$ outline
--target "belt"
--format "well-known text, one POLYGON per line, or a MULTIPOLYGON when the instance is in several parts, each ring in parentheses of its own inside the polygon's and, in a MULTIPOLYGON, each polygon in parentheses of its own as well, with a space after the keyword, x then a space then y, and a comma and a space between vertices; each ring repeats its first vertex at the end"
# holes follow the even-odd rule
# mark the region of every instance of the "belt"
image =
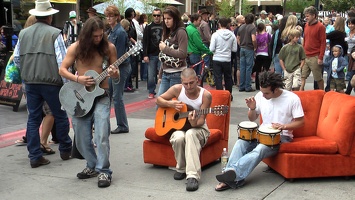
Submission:
POLYGON ((163 71, 163 74, 168 75, 174 74, 177 73, 181 73, 181 71, 177 72, 168 73, 168 72, 163 71))

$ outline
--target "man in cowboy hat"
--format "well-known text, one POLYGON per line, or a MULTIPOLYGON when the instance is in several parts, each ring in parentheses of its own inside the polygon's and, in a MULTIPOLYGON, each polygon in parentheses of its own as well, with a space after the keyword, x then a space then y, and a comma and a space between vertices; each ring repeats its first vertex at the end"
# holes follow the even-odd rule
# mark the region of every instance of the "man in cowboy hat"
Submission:
POLYGON ((52 8, 49 0, 36 0, 35 4, 35 8, 30 10, 29 14, 36 16, 37 22, 31 26, 21 31, 19 35, 19 39, 14 51, 14 60, 16 65, 20 67, 22 79, 26 85, 27 105, 29 115, 27 125, 27 148, 29 152, 30 164, 33 169, 40 166, 49 164, 51 162, 43 157, 40 147, 40 142, 39 129, 42 119, 42 106, 44 101, 47 102, 55 118, 57 136, 59 143, 60 156, 64 161, 70 158, 72 147, 72 141, 68 134, 69 130, 69 122, 66 112, 61 109, 61 105, 59 99, 59 92, 63 83, 62 77, 59 75, 58 70, 66 53, 65 45, 60 30, 51 26, 52 19, 52 15, 60 11, 52 8))

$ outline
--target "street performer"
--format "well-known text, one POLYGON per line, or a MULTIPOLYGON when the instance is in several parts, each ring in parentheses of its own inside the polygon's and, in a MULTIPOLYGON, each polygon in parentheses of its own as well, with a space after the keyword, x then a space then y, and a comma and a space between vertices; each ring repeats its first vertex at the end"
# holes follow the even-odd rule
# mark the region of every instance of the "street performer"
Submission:
MULTIPOLYGON (((272 72, 265 72, 259 75, 260 87, 260 91, 253 97, 247 98, 245 101, 249 109, 248 114, 249 121, 255 121, 261 113, 263 122, 259 127, 267 127, 273 130, 278 130, 282 131, 280 138, 281 143, 291 142, 293 139, 293 130, 304 125, 304 115, 302 106, 299 97, 295 94, 282 88, 284 88, 283 80, 280 74, 272 72)), ((254 169, 263 159, 278 154, 280 144, 271 147, 256 140, 247 141, 242 139, 238 139, 234 146, 225 169, 224 173, 216 176, 217 180, 220 182, 215 189, 217 191, 223 191, 231 188, 235 189, 241 187, 245 184, 245 180, 254 169)))
MULTIPOLYGON (((78 179, 85 179, 98 176, 98 187, 110 187, 112 171, 110 169, 109 155, 110 151, 109 138, 110 130, 110 112, 111 104, 108 92, 108 77, 101 82, 100 87, 106 90, 105 94, 96 98, 92 109, 88 114, 83 117, 78 117, 72 116, 72 123, 75 135, 76 146, 81 155, 87 160, 87 166, 83 171, 77 174, 78 179), (95 133, 93 139, 92 129, 94 123, 95 133), (97 145, 96 154, 93 143, 97 145)), ((102 73, 106 60, 110 65, 108 69, 108 74, 116 84, 119 82, 119 70, 112 65, 117 59, 115 46, 107 40, 107 36, 104 32, 105 26, 102 20, 97 17, 87 19, 79 35, 78 41, 72 44, 68 49, 67 55, 63 61, 59 71, 61 76, 68 79, 79 83, 87 87, 95 85, 95 81, 93 77, 84 75, 87 70, 94 70, 98 73, 102 73), (68 68, 74 64, 75 63, 77 71, 77 76, 68 71, 68 68)))
POLYGON ((200 153, 203 146, 205 145, 210 134, 209 130, 205 122, 206 115, 197 115, 195 110, 205 109, 210 107, 212 100, 211 93, 203 88, 198 86, 198 78, 195 72, 192 68, 185 68, 181 74, 181 84, 177 84, 170 87, 167 91, 157 98, 156 104, 160 107, 169 107, 174 108, 179 111, 185 104, 193 107, 194 111, 191 111, 188 116, 188 120, 192 128, 185 130, 177 130, 172 133, 169 140, 175 153, 175 158, 177 162, 176 168, 176 172, 174 175, 174 180, 181 180, 187 178, 186 191, 196 191, 198 188, 198 182, 201 177, 200 153), (172 100, 170 99, 176 98, 176 100, 172 100))

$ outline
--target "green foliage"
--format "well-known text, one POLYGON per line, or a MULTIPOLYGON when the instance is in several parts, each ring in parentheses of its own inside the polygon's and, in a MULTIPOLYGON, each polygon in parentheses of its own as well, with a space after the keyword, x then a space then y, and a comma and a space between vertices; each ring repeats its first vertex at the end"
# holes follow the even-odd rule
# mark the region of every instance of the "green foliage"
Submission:
POLYGON ((217 1, 215 1, 216 7, 217 12, 219 13, 219 17, 224 17, 228 18, 234 16, 235 12, 235 5, 230 5, 230 0, 221 0, 221 2, 217 1))
POLYGON ((312 5, 314 5, 314 1, 306 0, 287 0, 285 3, 285 10, 289 12, 294 12, 303 13, 304 8, 308 7, 312 5))
POLYGON ((241 6, 241 14, 244 15, 245 15, 252 12, 253 6, 249 4, 250 3, 246 0, 240 0, 242 1, 241 6))
POLYGON ((329 10, 329 11, 333 10, 339 12, 343 12, 348 11, 353 5, 354 7, 354 1, 348 0, 335 0, 337 1, 331 0, 322 0, 324 6, 323 10, 329 10))

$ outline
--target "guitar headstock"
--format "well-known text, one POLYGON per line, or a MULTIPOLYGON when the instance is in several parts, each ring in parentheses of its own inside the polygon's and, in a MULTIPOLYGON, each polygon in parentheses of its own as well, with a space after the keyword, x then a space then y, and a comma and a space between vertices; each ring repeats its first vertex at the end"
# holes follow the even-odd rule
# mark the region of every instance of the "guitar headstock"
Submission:
POLYGON ((210 112, 216 115, 216 116, 220 116, 225 114, 228 113, 229 109, 229 106, 223 105, 217 105, 219 106, 215 106, 211 109, 212 111, 210 112))
POLYGON ((140 50, 142 49, 142 43, 140 42, 138 42, 130 48, 129 53, 131 55, 138 55, 140 50))

